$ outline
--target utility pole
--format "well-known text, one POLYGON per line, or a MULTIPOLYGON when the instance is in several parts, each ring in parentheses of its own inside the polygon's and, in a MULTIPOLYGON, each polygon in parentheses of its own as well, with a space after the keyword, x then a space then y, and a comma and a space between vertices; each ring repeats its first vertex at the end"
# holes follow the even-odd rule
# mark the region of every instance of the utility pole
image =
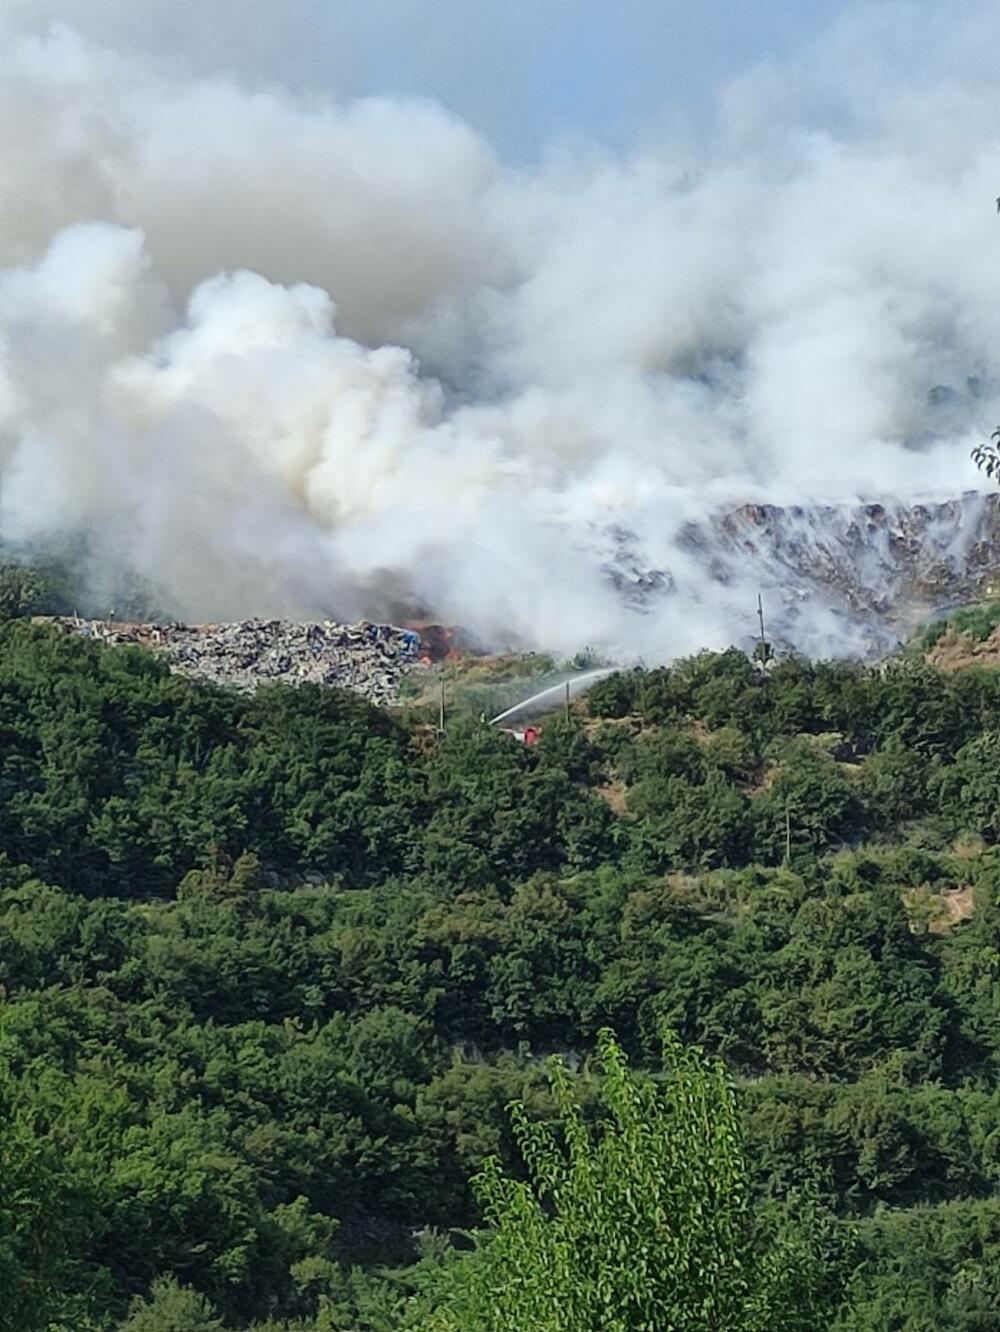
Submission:
POLYGON ((790 798, 786 798, 785 823, 785 859, 784 863, 786 868, 790 866, 791 850, 790 804, 790 798))
POLYGON ((565 684, 564 716, 568 722, 570 715, 570 683, 567 679, 565 684))
POLYGON ((443 679, 440 684, 439 705, 439 733, 443 735, 445 728, 445 685, 443 679))
POLYGON ((758 593, 757 615, 759 622, 759 643, 753 654, 763 676, 766 677, 767 668, 772 659, 772 650, 766 638, 762 596, 758 593))

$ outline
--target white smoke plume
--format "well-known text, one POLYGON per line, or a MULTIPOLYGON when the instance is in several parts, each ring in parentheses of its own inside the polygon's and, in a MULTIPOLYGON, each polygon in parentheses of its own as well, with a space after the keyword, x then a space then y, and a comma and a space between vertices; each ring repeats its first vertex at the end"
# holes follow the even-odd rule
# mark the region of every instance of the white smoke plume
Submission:
MULTIPOLYGON (((194 620, 256 614, 377 616, 420 605, 490 641, 660 654, 732 639, 734 590, 714 590, 677 534, 683 525, 725 505, 953 495, 976 484, 968 450, 1000 421, 1000 216, 1000 86, 984 68, 1000 44, 1000 11, 986 3, 866 6, 793 64, 754 70, 724 93, 714 134, 697 148, 648 134, 631 153, 555 150, 537 170, 506 168, 475 132, 435 103, 373 98, 343 103, 179 69, 114 40, 116 5, 74 5, 106 17, 103 41, 50 20, 69 6, 11 2, 0 31, 0 538, 33 543, 84 531, 101 560, 133 568, 163 588, 174 611, 194 620), (613 528, 629 531, 648 566, 672 571, 678 593, 656 614, 637 617, 603 575, 613 528)), ((820 611, 810 621, 816 642, 829 628, 820 611)))

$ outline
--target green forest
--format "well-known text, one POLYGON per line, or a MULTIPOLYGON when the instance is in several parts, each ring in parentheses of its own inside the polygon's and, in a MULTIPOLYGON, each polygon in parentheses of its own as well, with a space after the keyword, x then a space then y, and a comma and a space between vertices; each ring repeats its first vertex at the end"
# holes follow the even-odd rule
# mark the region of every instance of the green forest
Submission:
POLYGON ((766 674, 737 649, 602 679, 570 716, 548 719, 536 749, 462 718, 440 735, 419 713, 378 711, 344 692, 270 686, 251 698, 178 680, 155 656, 60 635, 15 615, 0 624, 0 1323, 5 1332, 395 1332, 404 1329, 564 1332, 769 1332, 826 1326, 844 1332, 988 1332, 1000 1315, 1000 671, 938 672, 913 653, 876 667, 786 659, 766 674), (678 1243, 664 1246, 658 1228, 676 1223, 678 1243))

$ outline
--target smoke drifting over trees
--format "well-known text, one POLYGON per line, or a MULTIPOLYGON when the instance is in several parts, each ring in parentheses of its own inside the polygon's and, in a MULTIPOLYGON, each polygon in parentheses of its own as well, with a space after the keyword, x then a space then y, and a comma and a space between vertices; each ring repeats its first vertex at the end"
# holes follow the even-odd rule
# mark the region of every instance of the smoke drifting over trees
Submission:
POLYGON ((534 169, 505 167, 487 143, 440 105, 384 98, 338 103, 282 88, 280 69, 267 89, 142 55, 114 4, 73 6, 76 28, 48 25, 66 6, 12 3, 0 27, 0 536, 29 544, 86 533, 95 571, 133 567, 183 616, 381 614, 417 602, 487 638, 658 652, 731 637, 726 606, 675 542, 682 523, 744 500, 823 501, 952 494, 976 483, 968 451, 1000 418, 1000 232, 992 202, 1000 185, 1000 92, 980 67, 1000 43, 1000 15, 983 3, 871 7, 791 65, 754 70, 723 93, 714 135, 698 147, 648 135, 628 154, 562 148, 534 169), (612 526, 631 531, 650 566, 673 570, 680 591, 669 618, 634 616, 602 574, 612 526))

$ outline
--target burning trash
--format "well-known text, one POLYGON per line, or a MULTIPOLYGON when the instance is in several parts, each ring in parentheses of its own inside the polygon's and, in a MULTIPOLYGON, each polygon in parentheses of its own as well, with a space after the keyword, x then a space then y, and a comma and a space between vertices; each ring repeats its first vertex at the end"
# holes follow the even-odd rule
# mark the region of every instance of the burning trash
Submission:
POLYGON ((428 667, 447 661, 454 661, 472 651, 472 646, 459 629, 435 623, 412 621, 406 623, 404 631, 412 636, 417 644, 417 658, 420 664, 428 667))
POLYGON ((609 532, 608 578, 630 607, 647 616, 667 615, 673 595, 683 604, 716 596, 720 605, 731 604, 734 627, 748 617, 754 599, 760 592, 769 606, 777 640, 813 655, 837 655, 846 652, 877 656, 891 650, 928 616, 943 607, 981 600, 1000 585, 1000 495, 971 492, 954 499, 916 504, 882 502, 784 506, 753 502, 683 525, 676 542, 685 559, 684 577, 675 583, 670 571, 646 566, 637 536, 615 528, 609 532))

